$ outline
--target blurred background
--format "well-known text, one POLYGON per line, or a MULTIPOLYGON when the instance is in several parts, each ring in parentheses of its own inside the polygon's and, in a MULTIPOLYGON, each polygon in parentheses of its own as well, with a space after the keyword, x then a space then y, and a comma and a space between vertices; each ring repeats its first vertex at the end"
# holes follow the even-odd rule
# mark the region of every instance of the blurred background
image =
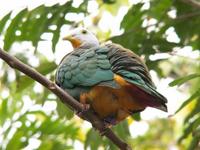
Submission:
MULTIPOLYGON (((148 67, 159 92, 166 96, 168 100, 168 113, 164 113, 158 110, 152 108, 148 108, 140 114, 136 114, 112 128, 121 138, 129 143, 136 150, 200 150, 200 55, 200 1, 196 0, 122 0, 88 0, 90 1, 76 0, 71 1, 63 0, 37 0, 33 1, 27 0, 0 0, 0 47, 30 66, 35 68, 49 79, 54 81, 55 72, 58 65, 63 56, 73 50, 70 42, 60 40, 76 27, 83 26, 95 33, 101 42, 110 41, 120 44, 136 53, 144 59, 148 67)), ((26 150, 61 150, 65 149, 78 150, 87 149, 95 150, 118 149, 108 139, 100 137, 98 133, 91 126, 91 124, 73 115, 71 111, 57 99, 57 97, 42 86, 18 71, 12 69, 0 59, 0 150, 17 150, 21 149, 26 150)))

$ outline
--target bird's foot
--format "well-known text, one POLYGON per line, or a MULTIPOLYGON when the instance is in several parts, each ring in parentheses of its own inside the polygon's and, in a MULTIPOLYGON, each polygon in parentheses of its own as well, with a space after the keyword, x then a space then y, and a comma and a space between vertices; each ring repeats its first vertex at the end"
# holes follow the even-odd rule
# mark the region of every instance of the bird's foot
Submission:
POLYGON ((100 135, 103 136, 105 135, 108 130, 109 129, 113 126, 117 124, 117 123, 116 119, 112 117, 107 117, 109 118, 105 118, 103 121, 104 124, 104 128, 100 131, 100 135))
POLYGON ((111 116, 112 117, 108 117, 103 120, 104 122, 105 127, 110 128, 118 123, 117 122, 117 121, 115 117, 111 116))
POLYGON ((83 108, 82 111, 80 111, 76 112, 76 116, 77 115, 81 118, 85 120, 86 120, 84 117, 84 113, 88 111, 90 109, 90 105, 88 104, 82 104, 83 108))
POLYGON ((106 126, 104 126, 104 128, 99 131, 100 136, 104 136, 108 130, 110 128, 106 126))

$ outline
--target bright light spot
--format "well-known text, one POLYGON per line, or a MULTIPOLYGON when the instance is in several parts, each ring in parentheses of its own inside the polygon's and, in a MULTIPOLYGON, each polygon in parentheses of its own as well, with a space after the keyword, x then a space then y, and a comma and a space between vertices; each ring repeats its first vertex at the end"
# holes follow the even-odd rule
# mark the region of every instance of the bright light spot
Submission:
POLYGON ((101 31, 106 32, 110 29, 110 25, 113 20, 113 17, 109 12, 105 11, 102 13, 102 18, 99 22, 99 27, 103 30, 101 31))
POLYGON ((7 139, 11 139, 12 138, 14 134, 17 130, 16 128, 11 128, 9 131, 8 136, 7 134, 7 139))
POLYGON ((169 114, 160 110, 153 108, 147 107, 141 114, 142 121, 143 120, 152 120, 156 118, 167 118, 169 114))
POLYGON ((29 96, 25 95, 23 97, 22 96, 23 106, 21 110, 21 113, 23 113, 30 109, 33 104, 33 100, 31 100, 29 96))
POLYGON ((45 101, 45 102, 42 109, 46 112, 49 113, 50 113, 56 109, 57 105, 58 104, 54 101, 45 101))
POLYGON ((148 58, 152 61, 161 60, 162 59, 166 59, 171 57, 171 55, 166 53, 157 53, 153 55, 148 56, 150 57, 148 58))
POLYGON ((148 10, 150 7, 150 2, 148 2, 144 3, 144 4, 141 8, 141 10, 148 10))
POLYGON ((12 69, 8 69, 8 81, 11 82, 15 81, 16 77, 15 71, 12 69))
POLYGON ((166 38, 168 42, 179 43, 180 41, 180 39, 176 33, 174 27, 169 27, 171 28, 168 28, 165 34, 166 34, 167 38, 166 38))
POLYGON ((20 36, 21 35, 21 31, 18 30, 15 32, 16 36, 20 36))
POLYGON ((33 135, 34 138, 39 138, 41 135, 41 131, 38 132, 33 135))
POLYGON ((40 84, 36 82, 36 83, 33 88, 34 92, 37 93, 42 93, 44 90, 43 86, 40 84))
POLYGON ((18 113, 17 111, 13 116, 12 120, 15 121, 19 119, 20 115, 19 111, 18 113))
POLYGON ((25 122, 25 126, 28 127, 30 127, 31 123, 30 121, 26 120, 25 122))
POLYGON ((141 0, 129 0, 129 2, 132 6, 133 5, 137 4, 141 2, 141 0))
POLYGON ((129 7, 125 6, 121 6, 123 7, 120 7, 118 12, 117 15, 118 16, 113 17, 114 21, 110 23, 113 23, 110 25, 111 31, 112 31, 111 36, 119 35, 123 33, 123 29, 120 30, 120 24, 124 17, 128 11, 129 7))
POLYGON ((169 150, 179 150, 179 148, 175 145, 169 145, 169 150))
POLYGON ((67 145, 71 145, 75 142, 71 141, 73 140, 68 138, 66 141, 67 145))
POLYGON ((83 0, 73 0, 72 6, 76 8, 78 8, 79 7, 82 2, 83 4, 83 0))
POLYGON ((4 89, 3 91, 2 89, 1 95, 2 99, 6 99, 9 95, 9 90, 8 89, 4 89))
POLYGON ((168 100, 167 107, 168 105, 168 113, 164 113, 168 115, 174 114, 174 113, 180 106, 183 102, 183 100, 187 98, 188 97, 188 93, 187 92, 183 93, 183 92, 177 90, 177 87, 169 87, 169 83, 173 81, 174 79, 167 77, 169 78, 163 79, 162 79, 156 84, 157 88, 157 90, 165 96, 168 100))
POLYGON ((22 137, 20 140, 21 142, 25 142, 27 138, 26 137, 22 137))
POLYGON ((39 19, 41 17, 40 14, 38 14, 34 17, 37 19, 39 19))
POLYGON ((13 127, 18 128, 22 126, 22 123, 20 121, 16 121, 18 122, 13 123, 13 127))
POLYGON ((52 94, 52 93, 48 95, 48 99, 56 99, 56 98, 55 94, 52 94))
POLYGON ((15 55, 16 54, 23 53, 24 55, 25 56, 29 58, 30 57, 33 55, 35 48, 36 47, 33 47, 32 43, 27 41, 25 41, 18 43, 14 43, 11 50, 11 54, 15 55))
POLYGON ((144 19, 143 24, 142 22, 142 27, 147 28, 147 32, 149 33, 153 31, 155 31, 156 27, 155 25, 156 25, 158 21, 156 19, 152 18, 150 19, 144 19))
POLYGON ((52 13, 48 13, 47 16, 48 20, 49 19, 53 16, 52 13))
POLYGON ((133 137, 142 136, 143 135, 148 131, 149 127, 148 123, 144 121, 136 122, 136 121, 132 123, 129 127, 131 136, 133 137))
POLYGON ((41 141, 35 138, 29 138, 28 142, 28 146, 23 149, 26 150, 31 150, 39 148, 39 147, 41 143, 41 141))
POLYGON ((53 34, 51 33, 44 33, 41 35, 41 39, 51 41, 53 37, 53 34))
POLYGON ((11 120, 7 119, 3 125, 2 129, 4 129, 1 131, 6 131, 11 125, 11 120))
POLYGON ((55 29, 56 31, 57 27, 56 25, 51 25, 50 24, 49 29, 54 31, 55 29))
POLYGON ((87 131, 91 128, 92 128, 92 127, 91 123, 87 121, 83 121, 82 125, 83 129, 87 131))
MULTIPOLYGON (((0 144, 1 144, 1 146, 2 146, 3 143, 3 136, 0 134, 0 144)), ((1 147, 2 148, 2 147, 1 147)))
POLYGON ((40 63, 38 58, 36 56, 32 55, 28 60, 28 62, 31 66, 36 67, 38 67, 40 63))
POLYGON ((75 140, 74 145, 74 149, 77 150, 84 150, 84 146, 83 143, 79 142, 81 141, 75 140))
POLYGON ((73 50, 73 49, 70 42, 66 41, 59 41, 56 46, 56 50, 54 54, 56 59, 55 61, 58 65, 59 64, 63 57, 67 54, 73 50))
POLYGON ((159 92, 168 99, 167 108, 168 106, 168 113, 162 111, 157 109, 152 108, 148 108, 144 110, 141 114, 142 119, 147 120, 151 120, 157 118, 165 118, 172 114, 179 108, 183 101, 183 100, 187 98, 187 94, 182 93, 176 89, 178 88, 176 87, 169 87, 169 83, 173 81, 173 79, 172 78, 168 78, 159 80, 159 79, 155 71, 150 71, 152 78, 157 88, 158 93, 159 92))
POLYGON ((35 115, 31 114, 28 114, 27 117, 28 120, 32 122, 34 122, 36 119, 35 115))
POLYGON ((76 14, 78 13, 68 13, 65 15, 65 19, 70 21, 74 21, 78 22, 84 19, 84 14, 82 13, 76 14))
POLYGON ((171 10, 167 13, 169 16, 170 17, 173 19, 175 19, 177 15, 177 10, 173 9, 171 10))
POLYGON ((122 32, 122 30, 120 30, 120 23, 124 16, 127 12, 128 11, 128 7, 126 6, 124 6, 120 8, 117 14, 117 16, 112 16, 110 12, 106 11, 105 10, 102 14, 102 16, 100 20, 98 25, 100 29, 101 28, 102 31, 105 32, 111 31, 111 34, 112 36, 121 34, 122 32))
POLYGON ((92 13, 97 11, 98 9, 98 3, 95 1, 88 1, 88 9, 87 7, 88 11, 88 12, 92 13))
POLYGON ((174 52, 175 56, 177 55, 180 56, 188 57, 192 59, 198 59, 200 56, 200 51, 198 50, 193 50, 191 46, 186 46, 182 48, 183 49, 177 48, 175 50, 175 54, 174 52))
POLYGON ((54 59, 54 55, 52 51, 52 46, 51 48, 52 44, 50 41, 40 41, 38 44, 38 51, 45 56, 47 57, 45 58, 49 61, 53 61, 54 59))

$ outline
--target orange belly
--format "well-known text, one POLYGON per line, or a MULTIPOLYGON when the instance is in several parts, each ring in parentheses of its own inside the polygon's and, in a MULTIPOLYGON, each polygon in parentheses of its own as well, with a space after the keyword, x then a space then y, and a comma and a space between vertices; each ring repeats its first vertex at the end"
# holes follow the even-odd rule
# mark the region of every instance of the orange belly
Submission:
POLYGON ((109 87, 103 86, 98 86, 98 85, 94 87, 87 93, 83 93, 80 97, 80 102, 83 103, 89 103, 91 106, 101 119, 104 119, 110 116, 112 116, 116 119, 116 123, 124 119, 128 116, 132 114, 133 111, 141 110, 145 108, 145 106, 139 103, 138 99, 135 97, 133 95, 128 88, 131 88, 133 85, 127 82, 121 77, 115 74, 114 78, 117 83, 121 86, 120 89, 114 89, 109 87))

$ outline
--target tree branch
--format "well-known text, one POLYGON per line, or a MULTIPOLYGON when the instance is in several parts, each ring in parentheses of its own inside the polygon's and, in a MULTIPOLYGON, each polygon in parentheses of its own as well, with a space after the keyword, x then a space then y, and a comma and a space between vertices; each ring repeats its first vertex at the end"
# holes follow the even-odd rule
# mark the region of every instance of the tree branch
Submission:
POLYGON ((199 10, 200 6, 200 2, 199 2, 195 0, 180 0, 183 2, 190 5, 195 8, 198 8, 199 10))
POLYGON ((187 19, 192 17, 199 16, 200 15, 200 11, 198 9, 198 11, 184 14, 176 17, 174 20, 178 20, 187 19))
MULTIPOLYGON (((49 80, 44 76, 29 66, 23 63, 16 58, 12 56, 11 56, 0 48, 0 58, 2 59, 9 65, 13 68, 16 69, 30 77, 34 80, 38 82, 51 91, 61 99, 61 101, 69 107, 70 105, 70 109, 74 110, 79 112, 83 110, 83 108, 81 104, 76 100, 72 97, 65 91, 59 87, 53 82, 49 80)), ((83 113, 83 117, 90 121, 93 127, 96 129, 100 132, 105 131, 105 127, 103 122, 93 113, 90 110, 83 113)), ((130 146, 117 137, 112 131, 112 130, 108 128, 105 133, 104 135, 108 138, 117 146, 121 149, 124 150, 131 150, 130 146)))

